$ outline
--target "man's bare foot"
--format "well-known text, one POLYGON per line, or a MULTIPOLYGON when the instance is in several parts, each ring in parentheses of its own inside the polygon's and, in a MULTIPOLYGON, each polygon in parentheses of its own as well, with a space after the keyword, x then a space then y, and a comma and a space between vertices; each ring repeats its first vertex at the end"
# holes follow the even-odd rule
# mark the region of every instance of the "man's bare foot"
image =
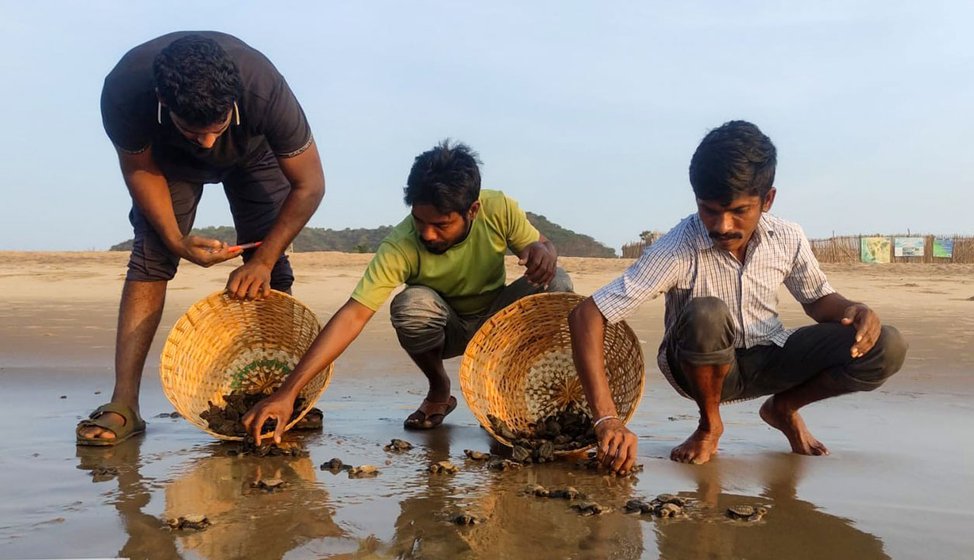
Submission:
POLYGON ((671 460, 684 463, 701 464, 708 462, 712 455, 716 454, 718 449, 718 443, 723 431, 722 429, 705 431, 699 428, 681 444, 673 449, 670 456, 671 460))
POLYGON ((771 426, 781 431, 787 438, 794 453, 806 455, 820 456, 829 454, 827 447, 812 436, 797 410, 792 411, 782 410, 775 402, 773 395, 761 406, 760 415, 763 420, 771 426))

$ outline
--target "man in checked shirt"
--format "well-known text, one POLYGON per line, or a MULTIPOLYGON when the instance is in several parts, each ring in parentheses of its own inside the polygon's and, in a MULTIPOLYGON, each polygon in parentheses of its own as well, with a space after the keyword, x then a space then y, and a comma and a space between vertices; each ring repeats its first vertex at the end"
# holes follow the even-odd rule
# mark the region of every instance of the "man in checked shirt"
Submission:
POLYGON ((601 464, 617 472, 627 472, 636 460, 637 438, 618 418, 604 370, 604 325, 623 320, 645 301, 665 294, 665 331, 658 355, 658 366, 679 394, 695 400, 701 413, 698 428, 670 453, 672 461, 703 464, 716 453, 723 430, 719 404, 770 395, 759 410, 763 420, 786 436, 795 454, 826 455, 829 450, 810 433, 798 411, 807 404, 852 392, 873 390, 901 368, 908 346, 896 328, 882 325, 876 313, 864 304, 846 299, 829 285, 800 226, 768 214, 775 197, 776 150, 770 139, 748 121, 731 121, 707 133, 691 159, 689 174, 698 209, 650 247, 623 275, 596 291, 573 310, 569 319, 575 363, 595 419, 601 464), (777 314, 777 289, 783 283, 816 324, 796 329, 785 329, 777 314))

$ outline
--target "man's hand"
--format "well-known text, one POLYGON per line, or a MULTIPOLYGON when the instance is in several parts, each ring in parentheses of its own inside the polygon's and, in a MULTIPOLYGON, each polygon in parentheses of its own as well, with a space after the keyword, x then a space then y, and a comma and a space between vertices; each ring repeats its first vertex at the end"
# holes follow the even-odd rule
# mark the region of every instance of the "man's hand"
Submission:
POLYGON ((602 466, 617 474, 626 474, 631 470, 635 463, 637 455, 637 436, 627 428, 620 419, 612 418, 601 422, 596 429, 598 444, 596 459, 602 466))
POLYGON ((276 426, 272 436, 274 444, 280 444, 286 425, 289 421, 293 412, 294 399, 287 396, 278 391, 260 401, 244 415, 241 420, 248 434, 252 436, 257 446, 261 443, 261 431, 265 422, 270 419, 276 420, 276 426))
POLYGON ((190 261, 200 266, 208 267, 238 256, 243 252, 239 249, 232 249, 225 243, 221 241, 197 236, 189 235, 182 238, 177 253, 180 257, 190 261))
POLYGON ((522 253, 518 264, 526 267, 524 275, 531 284, 538 286, 546 286, 551 281, 555 274, 557 256, 549 250, 541 240, 528 246, 522 253))
POLYGON ((233 297, 241 299, 258 299, 269 296, 271 291, 270 281, 272 268, 261 263, 254 258, 231 272, 226 287, 227 292, 233 297))
POLYGON ((881 323, 877 314, 864 304, 857 303, 847 307, 841 320, 842 325, 853 325, 856 329, 855 342, 850 350, 852 358, 858 358, 869 352, 877 341, 881 331, 881 323))

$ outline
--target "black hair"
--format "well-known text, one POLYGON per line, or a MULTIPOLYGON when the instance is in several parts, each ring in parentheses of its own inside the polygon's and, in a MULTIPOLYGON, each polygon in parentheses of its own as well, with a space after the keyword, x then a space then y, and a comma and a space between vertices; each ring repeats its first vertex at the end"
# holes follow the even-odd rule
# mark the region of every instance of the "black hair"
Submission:
POLYGON ((242 83, 237 67, 222 47, 211 39, 194 34, 185 36, 172 42, 154 58, 153 69, 156 88, 163 103, 174 113, 189 124, 196 126, 206 126, 222 122, 233 107, 234 102, 242 93, 242 83))
POLYGON ((747 121, 737 120, 727 122, 709 132, 702 140, 692 157, 689 169, 690 182, 697 199, 727 204, 739 196, 759 196, 763 200, 774 183, 776 164, 776 149, 769 137, 762 133, 757 126, 747 121))
POLYGON ((443 214, 455 212, 463 214, 480 198, 481 179, 478 165, 480 161, 477 153, 463 143, 452 144, 447 138, 433 148, 417 156, 410 171, 404 191, 404 200, 407 205, 430 204, 443 214))

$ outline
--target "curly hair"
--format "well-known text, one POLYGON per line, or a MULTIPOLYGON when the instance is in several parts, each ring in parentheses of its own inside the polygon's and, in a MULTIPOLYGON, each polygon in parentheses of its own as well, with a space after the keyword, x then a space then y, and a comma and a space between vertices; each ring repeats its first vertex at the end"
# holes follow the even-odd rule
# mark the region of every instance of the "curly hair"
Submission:
POLYGON ((480 163, 478 154, 462 142, 453 144, 447 138, 433 148, 416 157, 407 180, 407 185, 404 189, 404 200, 407 205, 430 204, 443 214, 455 212, 463 214, 480 198, 481 178, 478 165, 480 163))
POLYGON ((174 41, 162 50, 154 59, 153 68, 155 83, 160 99, 174 113, 189 124, 196 126, 207 126, 223 121, 232 108, 235 99, 239 98, 242 91, 242 83, 237 67, 220 45, 211 39, 196 35, 188 35, 174 41))
POLYGON ((769 138, 755 125, 746 121, 737 120, 727 122, 709 132, 700 143, 692 157, 689 169, 689 179, 697 199, 726 204, 740 196, 758 196, 763 199, 774 184, 776 165, 776 148, 769 138))

